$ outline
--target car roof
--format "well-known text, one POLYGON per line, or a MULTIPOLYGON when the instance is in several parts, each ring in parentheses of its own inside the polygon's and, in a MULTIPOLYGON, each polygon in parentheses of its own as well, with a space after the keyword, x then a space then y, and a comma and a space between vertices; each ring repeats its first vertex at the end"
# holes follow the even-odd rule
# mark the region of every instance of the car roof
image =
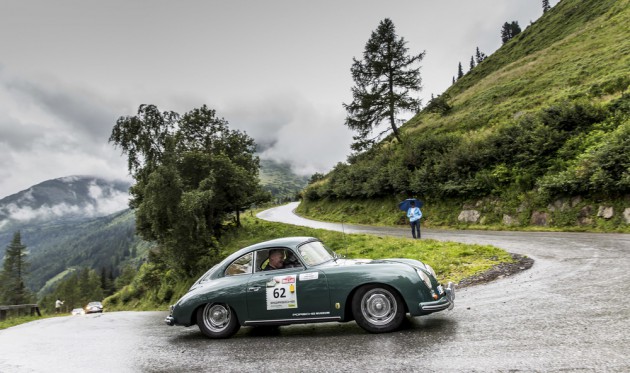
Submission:
POLYGON ((287 237, 279 238, 258 243, 246 247, 238 250, 222 260, 219 264, 220 268, 226 264, 247 253, 262 249, 268 248, 281 247, 285 247, 290 248, 295 250, 299 246, 307 242, 318 241, 320 240, 314 237, 300 236, 293 237, 287 237))

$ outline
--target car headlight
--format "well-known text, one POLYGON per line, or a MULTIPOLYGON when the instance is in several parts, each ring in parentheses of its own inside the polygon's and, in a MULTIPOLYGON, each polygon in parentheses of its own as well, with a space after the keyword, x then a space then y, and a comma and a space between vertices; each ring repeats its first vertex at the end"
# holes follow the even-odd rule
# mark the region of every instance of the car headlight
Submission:
POLYGON ((418 268, 416 268, 416 271, 420 277, 429 289, 432 289, 431 281, 428 275, 422 270, 418 268))
POLYGON ((436 272, 433 269, 430 265, 426 264, 425 265, 426 269, 428 270, 431 275, 435 278, 437 278, 436 272))

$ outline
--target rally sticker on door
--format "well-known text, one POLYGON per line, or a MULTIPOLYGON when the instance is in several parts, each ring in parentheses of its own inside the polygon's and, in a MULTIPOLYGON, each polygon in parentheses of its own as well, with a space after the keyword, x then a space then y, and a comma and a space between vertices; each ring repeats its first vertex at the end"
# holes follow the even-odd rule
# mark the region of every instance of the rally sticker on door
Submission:
POLYGON ((284 276, 277 276, 270 280, 266 285, 266 296, 267 310, 297 308, 297 288, 296 275, 286 275, 284 276))

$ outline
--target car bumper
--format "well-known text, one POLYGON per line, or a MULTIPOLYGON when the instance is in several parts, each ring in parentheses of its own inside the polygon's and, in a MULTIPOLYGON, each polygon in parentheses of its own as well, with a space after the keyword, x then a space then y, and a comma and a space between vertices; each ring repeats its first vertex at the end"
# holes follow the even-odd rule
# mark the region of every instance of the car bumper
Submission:
POLYGON ((170 306, 170 309, 169 316, 166 317, 164 321, 165 321, 166 324, 170 326, 174 326, 176 324, 175 319, 173 316, 173 306, 170 306))
POLYGON ((425 314, 444 310, 446 309, 451 310, 454 306, 455 292, 455 288, 453 282, 449 282, 445 290, 445 296, 438 300, 434 301, 427 302, 423 302, 419 303, 421 311, 425 314))
POLYGON ((167 316, 165 319, 165 323, 170 326, 174 326, 175 324, 175 319, 171 316, 167 316))

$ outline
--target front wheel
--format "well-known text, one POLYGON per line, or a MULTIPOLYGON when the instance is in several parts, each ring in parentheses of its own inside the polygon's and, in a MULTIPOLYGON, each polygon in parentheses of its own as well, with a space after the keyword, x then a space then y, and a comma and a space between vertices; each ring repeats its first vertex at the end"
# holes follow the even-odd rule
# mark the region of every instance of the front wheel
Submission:
POLYGON ((202 333, 211 338, 215 339, 228 338, 235 334, 239 330, 240 325, 234 312, 228 305, 216 303, 214 304, 206 304, 204 307, 197 310, 197 324, 202 333))
POLYGON ((358 325, 367 331, 373 333, 383 333, 397 330, 402 325, 405 315, 405 311, 404 304, 399 294, 394 290, 388 287, 381 285, 367 285, 358 289, 352 300, 352 309, 353 315, 358 325))

